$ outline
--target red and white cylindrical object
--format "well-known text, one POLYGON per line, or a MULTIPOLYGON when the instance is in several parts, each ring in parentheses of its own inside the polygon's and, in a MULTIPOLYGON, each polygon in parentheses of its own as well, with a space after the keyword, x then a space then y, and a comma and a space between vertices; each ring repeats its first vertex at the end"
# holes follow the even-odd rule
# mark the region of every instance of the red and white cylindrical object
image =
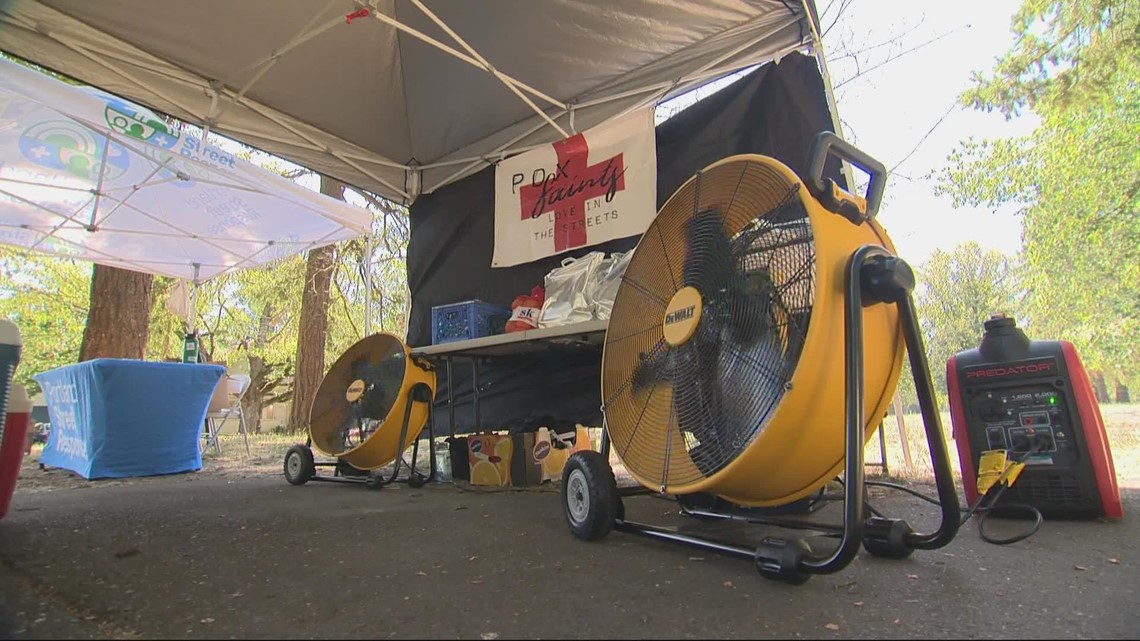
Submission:
POLYGON ((6 515, 10 506, 23 461, 26 441, 32 408, 32 403, 23 386, 19 384, 11 384, 9 394, 9 398, 2 436, 0 436, 0 520, 6 515))
POLYGON ((0 425, 0 519, 7 513, 23 461, 24 446, 32 407, 25 389, 20 385, 13 384, 12 379, 20 359, 22 345, 19 331, 16 325, 5 319, 0 319, 0 416, 4 419, 0 425))

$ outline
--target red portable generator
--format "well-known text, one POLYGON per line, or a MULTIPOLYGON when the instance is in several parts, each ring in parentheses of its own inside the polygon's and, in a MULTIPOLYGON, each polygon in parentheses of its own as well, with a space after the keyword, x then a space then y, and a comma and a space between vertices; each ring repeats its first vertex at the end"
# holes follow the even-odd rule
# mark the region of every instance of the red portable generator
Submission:
POLYGON ((960 352, 947 360, 947 381, 953 429, 959 455, 967 503, 973 505, 978 497, 976 472, 981 454, 987 450, 1006 450, 1011 459, 1019 460, 1032 450, 1018 479, 996 500, 994 512, 1000 515, 1002 507, 1018 504, 1034 507, 1046 518, 1122 518, 1122 506, 1110 449, 1103 422, 1090 380, 1071 342, 1030 340, 1012 318, 997 314, 985 323, 985 333, 978 348, 960 352))

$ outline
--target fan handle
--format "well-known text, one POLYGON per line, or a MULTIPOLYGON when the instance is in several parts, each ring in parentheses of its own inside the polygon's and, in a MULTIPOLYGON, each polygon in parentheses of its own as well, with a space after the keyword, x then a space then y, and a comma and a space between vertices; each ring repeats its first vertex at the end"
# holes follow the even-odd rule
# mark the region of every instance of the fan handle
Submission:
POLYGON ((816 136, 810 155, 807 185, 812 193, 828 210, 842 215, 857 224, 876 216, 882 200, 887 174, 887 170, 883 164, 830 131, 822 131, 816 136), (823 179, 824 164, 829 153, 849 162, 866 172, 870 177, 865 198, 850 195, 842 190, 830 179, 823 179))

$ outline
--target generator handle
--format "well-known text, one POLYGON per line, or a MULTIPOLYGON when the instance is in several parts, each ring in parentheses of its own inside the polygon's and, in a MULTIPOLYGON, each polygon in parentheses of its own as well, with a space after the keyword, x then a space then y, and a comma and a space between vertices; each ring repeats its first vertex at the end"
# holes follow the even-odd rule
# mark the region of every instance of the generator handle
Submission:
MULTIPOLYGON (((816 136, 811 150, 807 181, 807 185, 815 197, 830 210, 843 215, 857 223, 875 217, 880 207, 888 171, 882 163, 830 131, 822 131, 816 136), (849 162, 869 174, 870 180, 863 202, 850 201, 835 192, 840 191, 833 181, 822 178, 826 160, 829 154, 849 162)), ((854 189, 854 185, 849 185, 848 189, 854 189)))

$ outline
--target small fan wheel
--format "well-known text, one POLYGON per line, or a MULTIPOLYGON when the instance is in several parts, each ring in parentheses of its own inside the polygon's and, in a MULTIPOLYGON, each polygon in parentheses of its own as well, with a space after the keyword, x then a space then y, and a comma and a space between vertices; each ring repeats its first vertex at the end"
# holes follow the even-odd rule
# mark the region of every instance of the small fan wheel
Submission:
POLYGON ((311 480, 315 472, 315 466, 311 448, 299 444, 293 446, 288 450, 284 459, 284 474, 287 481, 294 485, 302 485, 311 480))
POLYGON ((563 470, 561 491, 564 515, 571 532, 580 539, 592 541, 605 537, 612 529, 619 512, 623 512, 615 478, 609 464, 600 453, 588 450, 575 453, 569 458, 563 470))

